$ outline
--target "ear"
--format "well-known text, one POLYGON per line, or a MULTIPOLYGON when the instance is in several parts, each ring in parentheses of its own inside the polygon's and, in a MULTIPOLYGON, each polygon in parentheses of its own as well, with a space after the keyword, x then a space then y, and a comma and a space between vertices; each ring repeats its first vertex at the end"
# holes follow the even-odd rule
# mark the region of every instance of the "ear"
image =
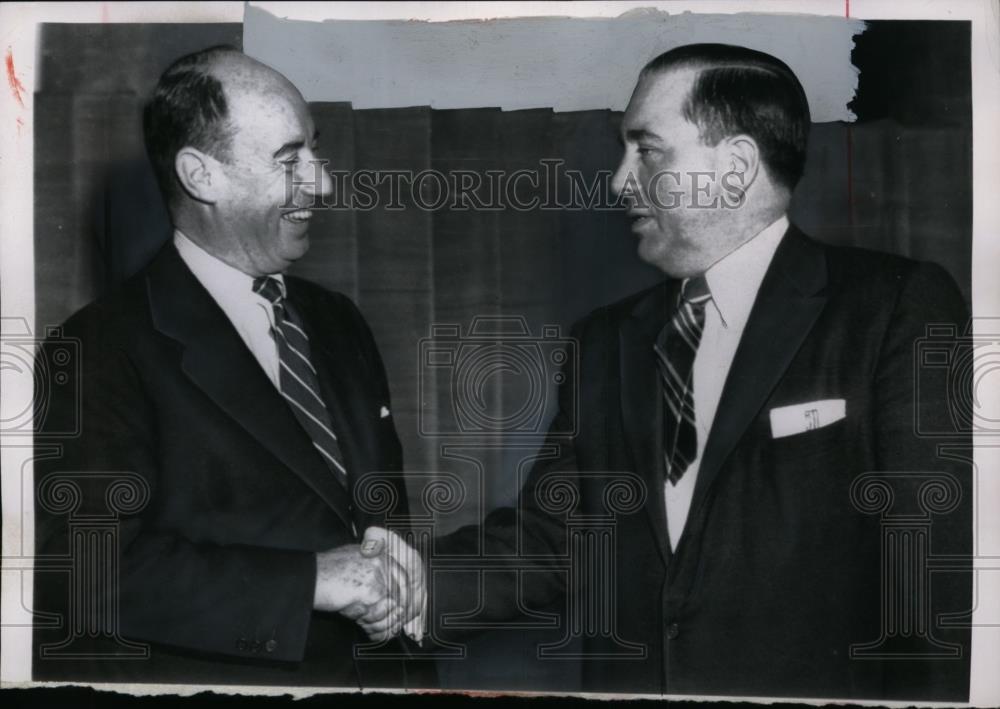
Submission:
POLYGON ((724 174, 729 173, 736 173, 737 180, 745 192, 757 178, 760 168, 760 154, 758 145, 752 137, 741 134, 724 139, 720 145, 723 149, 720 155, 723 164, 720 171, 724 174))
POLYGON ((224 178, 218 162, 209 155, 193 147, 185 147, 177 152, 175 159, 175 172, 180 183, 187 194, 192 198, 198 201, 211 204, 215 202, 217 193, 221 182, 224 178))

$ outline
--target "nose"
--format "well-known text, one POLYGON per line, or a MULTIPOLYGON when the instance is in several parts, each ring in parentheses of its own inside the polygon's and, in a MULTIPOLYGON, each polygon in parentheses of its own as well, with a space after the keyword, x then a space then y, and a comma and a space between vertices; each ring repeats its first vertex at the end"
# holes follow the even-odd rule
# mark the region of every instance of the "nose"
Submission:
POLYGON ((316 156, 311 150, 307 150, 302 163, 304 173, 299 184, 306 193, 315 196, 324 197, 330 195, 333 191, 332 179, 326 169, 327 161, 316 156))
POLYGON ((621 159, 612 177, 611 184, 611 189, 616 196, 619 196, 628 190, 629 194, 625 194, 626 197, 630 196, 631 191, 634 180, 629 178, 631 171, 631 162, 628 157, 627 149, 621 159))
POLYGON ((330 195, 333 191, 332 179, 326 169, 325 164, 321 164, 320 170, 321 176, 321 181, 320 186, 321 190, 320 194, 324 197, 330 195))

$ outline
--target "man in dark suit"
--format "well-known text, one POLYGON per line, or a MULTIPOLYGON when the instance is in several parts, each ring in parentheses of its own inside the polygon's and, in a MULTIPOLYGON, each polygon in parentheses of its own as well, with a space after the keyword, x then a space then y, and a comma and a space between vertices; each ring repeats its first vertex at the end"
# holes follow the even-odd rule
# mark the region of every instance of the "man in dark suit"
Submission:
MULTIPOLYGON (((494 585, 471 599, 462 574, 440 573, 431 590, 433 619, 479 607, 475 619, 492 622, 542 607, 568 588, 567 638, 578 639, 584 690, 655 693, 967 700, 970 644, 961 616, 971 610, 971 486, 969 461, 938 455, 937 441, 916 435, 916 416, 933 431, 955 430, 944 380, 918 387, 917 347, 931 324, 966 325, 966 307, 951 278, 935 264, 854 248, 834 248, 814 241, 787 221, 788 201, 803 171, 810 118, 805 92, 787 65, 761 52, 723 45, 693 45, 669 51, 649 63, 640 75, 620 128, 625 152, 612 184, 628 206, 640 257, 666 273, 665 282, 591 314, 573 328, 580 352, 563 386, 554 432, 577 430, 571 441, 552 435, 562 454, 532 470, 515 515, 495 511, 483 524, 437 540, 438 555, 504 554, 531 570, 520 577, 521 587, 494 585), (590 519, 604 525, 614 511, 613 538, 579 536, 590 519), (927 556, 952 557, 949 572, 929 574, 927 556)), ((969 434, 956 433, 950 442, 968 450, 969 434)))
POLYGON ((328 175, 315 169, 316 130, 300 92, 278 73, 230 48, 212 48, 180 59, 164 72, 143 118, 147 147, 176 228, 173 238, 138 276, 70 318, 61 335, 80 341, 79 379, 65 390, 80 390, 79 399, 55 398, 41 420, 43 430, 61 431, 78 417, 81 435, 61 441, 62 454, 36 465, 37 513, 36 634, 35 679, 404 687, 429 680, 407 676, 405 641, 390 647, 394 660, 365 660, 359 644, 390 639, 416 614, 417 580, 392 558, 361 551, 364 531, 385 525, 385 516, 352 502, 353 488, 366 473, 389 474, 402 514, 406 503, 400 444, 392 421, 386 376, 374 339, 361 314, 348 298, 282 273, 308 250, 311 209, 331 187, 328 175), (94 519, 110 524, 94 546, 94 519))

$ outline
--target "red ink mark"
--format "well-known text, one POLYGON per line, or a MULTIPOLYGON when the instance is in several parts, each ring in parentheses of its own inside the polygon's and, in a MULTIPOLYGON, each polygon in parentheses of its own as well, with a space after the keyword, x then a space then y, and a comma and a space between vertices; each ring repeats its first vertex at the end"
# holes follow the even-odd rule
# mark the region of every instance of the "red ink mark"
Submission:
POLYGON ((847 197, 848 219, 849 225, 853 227, 854 223, 853 204, 853 146, 852 127, 849 123, 846 128, 847 132, 847 161, 846 165, 847 177, 847 197))
POLYGON ((102 6, 101 19, 102 23, 108 23, 110 20, 108 2, 102 2, 102 6))
POLYGON ((19 138, 21 134, 21 128, 23 127, 24 123, 22 119, 17 117, 16 121, 17 127, 17 134, 19 138))
MULTIPOLYGON (((853 146, 852 127, 849 123, 847 126, 847 162, 846 166, 847 174, 847 196, 848 218, 849 224, 853 227, 854 223, 853 206, 853 146)), ((850 19, 850 0, 845 0, 845 17, 850 19)))
POLYGON ((23 108, 24 104, 21 96, 21 92, 25 91, 24 87, 16 77, 11 48, 8 48, 6 59, 6 68, 8 81, 15 99, 19 105, 23 108))

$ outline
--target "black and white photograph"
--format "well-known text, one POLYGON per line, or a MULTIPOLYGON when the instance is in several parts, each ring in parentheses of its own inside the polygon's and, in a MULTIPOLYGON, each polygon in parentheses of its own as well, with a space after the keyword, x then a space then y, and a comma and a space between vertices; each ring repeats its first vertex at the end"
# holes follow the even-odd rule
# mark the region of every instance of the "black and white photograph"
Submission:
POLYGON ((99 703, 105 692, 140 695, 392 693, 395 701, 507 696, 995 706, 1000 696, 1000 308, 1000 4, 988 1, 664 1, 651 2, 9 3, 1 7, 5 79, 0 102, 0 379, 3 529, 0 695, 33 704, 52 696, 99 703))

